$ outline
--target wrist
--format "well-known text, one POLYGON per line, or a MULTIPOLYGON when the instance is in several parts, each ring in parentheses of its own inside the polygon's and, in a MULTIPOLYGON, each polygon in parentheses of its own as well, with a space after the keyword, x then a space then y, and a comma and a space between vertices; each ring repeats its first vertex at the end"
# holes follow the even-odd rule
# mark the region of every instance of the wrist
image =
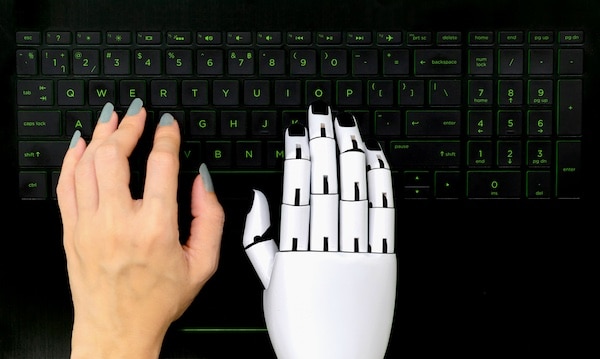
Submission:
POLYGON ((158 358, 166 330, 158 332, 154 330, 137 330, 127 329, 121 330, 101 328, 80 324, 76 322, 73 328, 71 344, 71 354, 70 359, 103 359, 107 358, 114 359, 149 359, 158 358))

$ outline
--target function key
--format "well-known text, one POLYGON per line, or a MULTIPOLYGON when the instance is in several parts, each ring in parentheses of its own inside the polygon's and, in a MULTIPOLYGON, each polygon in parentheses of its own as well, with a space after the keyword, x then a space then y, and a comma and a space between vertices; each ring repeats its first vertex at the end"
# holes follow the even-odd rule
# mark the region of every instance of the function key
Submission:
POLYGON ((227 35, 227 39, 226 37, 227 44, 234 45, 248 45, 252 44, 252 36, 251 32, 228 32, 227 35))
POLYGON ((554 36, 552 32, 550 31, 533 31, 529 33, 529 43, 532 44, 536 44, 540 45, 547 44, 552 44, 554 41, 554 36))
POLYGON ((402 33, 400 32, 378 32, 376 37, 376 41, 378 45, 398 45, 402 43, 402 33))
POLYGON ((62 31, 50 31, 46 33, 46 42, 47 44, 58 45, 62 45, 71 44, 72 41, 70 32, 62 31))
POLYGON ((524 40, 524 35, 522 31, 500 31, 498 34, 498 40, 499 44, 504 45, 518 45, 523 44, 524 40))
POLYGON ((33 45, 37 45, 41 43, 41 36, 40 32, 28 31, 20 31, 16 33, 16 43, 20 45, 24 44, 33 45))
POLYGON ((281 32, 267 32, 261 31, 257 33, 257 44, 262 45, 278 45, 282 43, 282 36, 281 32))
POLYGON ((494 43, 494 33, 492 32, 473 32, 469 33, 469 44, 476 45, 490 45, 494 43))
POLYGON ((222 36, 220 32, 198 32, 196 37, 196 41, 198 44, 205 45, 220 45, 222 42, 222 36))
POLYGON ((287 35, 287 43, 291 45, 306 45, 311 44, 312 40, 312 36, 310 32, 303 31, 301 32, 288 32, 287 35))
POLYGON ((439 32, 438 31, 436 40, 438 45, 457 45, 461 43, 462 41, 462 34, 459 32, 454 32, 442 31, 444 32, 439 32))
POLYGON ((146 31, 144 32, 137 32, 137 42, 138 44, 149 45, 157 45, 161 43, 161 33, 157 31, 146 31))
POLYGON ((76 40, 77 44, 81 44, 96 45, 101 44, 102 39, 101 38, 101 33, 97 31, 89 31, 85 32, 77 32, 76 35, 76 40))
POLYGON ((110 45, 126 45, 131 43, 131 33, 128 31, 108 31, 106 35, 106 43, 110 45))
POLYGON ((342 36, 341 32, 317 32, 316 39, 317 44, 322 45, 337 45, 341 44, 342 40, 342 36))
POLYGON ((582 44, 584 40, 583 31, 562 31, 560 32, 559 33, 559 43, 562 44, 582 44))
POLYGON ((407 44, 412 45, 428 45, 432 44, 432 36, 431 32, 408 32, 406 38, 407 44))
POLYGON ((169 31, 166 35, 167 40, 167 44, 171 45, 175 44, 180 45, 187 45, 191 44, 192 41, 190 32, 175 32, 169 31))
POLYGON ((372 36, 371 32, 348 32, 346 36, 346 40, 347 44, 352 45, 370 45, 372 42, 372 36))

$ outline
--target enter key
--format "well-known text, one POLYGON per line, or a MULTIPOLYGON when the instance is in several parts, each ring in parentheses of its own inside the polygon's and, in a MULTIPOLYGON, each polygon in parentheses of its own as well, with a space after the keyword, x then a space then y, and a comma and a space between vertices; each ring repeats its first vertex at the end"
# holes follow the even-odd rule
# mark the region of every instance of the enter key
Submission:
POLYGON ((556 155, 557 161, 556 172, 556 198, 581 198, 581 141, 577 140, 566 140, 564 141, 557 141, 556 146, 556 155))

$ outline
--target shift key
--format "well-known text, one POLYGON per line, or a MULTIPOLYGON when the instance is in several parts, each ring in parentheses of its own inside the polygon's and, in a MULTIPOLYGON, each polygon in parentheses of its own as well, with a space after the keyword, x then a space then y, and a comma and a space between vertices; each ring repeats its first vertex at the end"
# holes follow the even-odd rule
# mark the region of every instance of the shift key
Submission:
POLYGON ((566 140, 564 141, 557 141, 556 146, 557 153, 556 154, 557 159, 556 174, 556 198, 580 198, 581 194, 581 141, 575 140, 566 140))
POLYGON ((409 168, 455 168, 459 167, 461 158, 460 149, 460 141, 425 140, 417 141, 405 140, 403 141, 390 141, 390 162, 393 167, 406 169, 409 168))
POLYGON ((69 141, 21 141, 18 145, 19 165, 23 167, 37 167, 41 168, 46 167, 60 167, 62 164, 63 158, 69 146, 69 141))

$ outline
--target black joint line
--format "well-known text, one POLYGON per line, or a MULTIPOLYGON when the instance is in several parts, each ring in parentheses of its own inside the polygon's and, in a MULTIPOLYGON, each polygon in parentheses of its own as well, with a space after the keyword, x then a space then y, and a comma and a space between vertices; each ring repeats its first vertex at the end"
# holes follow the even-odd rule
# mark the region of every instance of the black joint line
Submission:
POLYGON ((298 239, 296 238, 292 238, 292 251, 297 251, 298 247, 298 239))
POLYGON ((326 174, 324 177, 323 175, 323 194, 329 194, 328 177, 326 174))
POLYGON ((324 240, 323 245, 323 249, 324 251, 328 251, 329 250, 328 247, 328 237, 324 237, 323 242, 324 240))
POLYGON ((299 146, 297 147, 296 148, 296 159, 301 159, 302 157, 302 151, 300 146, 299 146))
POLYGON ((360 200, 360 196, 359 183, 355 181, 354 186, 355 200, 358 201, 360 200))
POLYGON ((384 208, 387 208, 388 206, 387 194, 386 193, 382 193, 382 203, 384 208))
POLYGON ((300 204, 300 188, 296 188, 295 191, 295 195, 294 204, 295 206, 299 206, 300 204))
POLYGON ((388 249, 387 240, 386 238, 383 238, 383 243, 382 248, 383 253, 388 253, 388 249))
POLYGON ((359 252, 359 240, 358 238, 354 238, 354 252, 359 252))

